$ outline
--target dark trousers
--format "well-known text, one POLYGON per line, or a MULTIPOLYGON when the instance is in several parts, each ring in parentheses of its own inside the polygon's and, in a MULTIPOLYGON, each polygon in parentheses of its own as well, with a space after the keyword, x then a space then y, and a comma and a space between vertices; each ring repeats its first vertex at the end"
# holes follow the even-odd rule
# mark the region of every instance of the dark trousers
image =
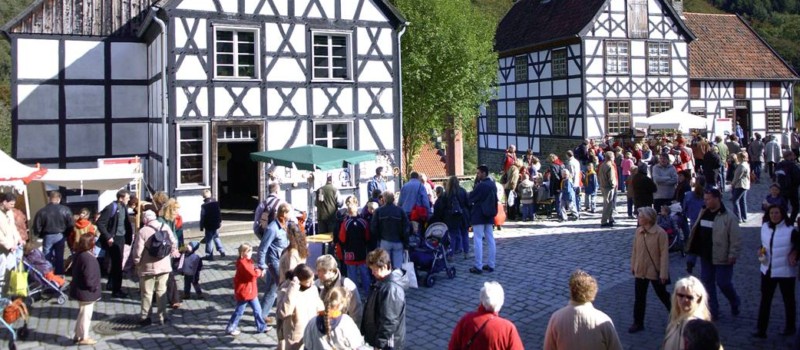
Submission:
POLYGON ((761 177, 762 167, 763 163, 759 161, 750 161, 750 166, 756 177, 756 183, 760 182, 761 177))
POLYGON ((653 206, 656 211, 656 212, 660 212, 662 206, 667 205, 668 207, 671 203, 673 199, 672 198, 669 198, 665 199, 654 199, 653 206))
POLYGON ((775 167, 776 163, 774 162, 767 162, 766 165, 766 170, 770 177, 773 182, 776 180, 775 173, 775 167))
POLYGON ((643 278, 635 278, 635 290, 634 313, 634 324, 639 325, 643 325, 646 306, 646 300, 648 284, 651 284, 657 296, 665 306, 668 314, 670 311, 671 304, 670 300, 670 296, 666 289, 666 286, 659 280, 651 280, 643 278))
POLYGON ((795 222, 796 219, 800 210, 800 198, 797 196, 791 196, 789 197, 788 198, 789 202, 792 208, 791 211, 791 217, 790 215, 791 222, 795 222))
POLYGON ((108 283, 111 285, 110 288, 113 293, 121 292, 122 285, 123 251, 123 246, 119 244, 112 244, 107 247, 107 257, 110 258, 110 271, 108 279, 108 283))
POLYGON ((761 299, 759 307, 757 326, 758 331, 762 333, 766 332, 770 315, 772 301, 776 288, 780 288, 784 306, 786 321, 784 330, 789 331, 794 330, 796 323, 795 278, 791 277, 785 278, 773 278, 767 275, 761 274, 761 299))
POLYGON ((191 287, 194 286, 195 292, 199 295, 202 293, 199 281, 199 273, 193 275, 183 275, 184 285, 184 295, 190 295, 191 287))
POLYGON ((167 281, 167 290, 166 295, 170 305, 179 304, 181 303, 180 289, 178 288, 174 272, 170 272, 167 281))

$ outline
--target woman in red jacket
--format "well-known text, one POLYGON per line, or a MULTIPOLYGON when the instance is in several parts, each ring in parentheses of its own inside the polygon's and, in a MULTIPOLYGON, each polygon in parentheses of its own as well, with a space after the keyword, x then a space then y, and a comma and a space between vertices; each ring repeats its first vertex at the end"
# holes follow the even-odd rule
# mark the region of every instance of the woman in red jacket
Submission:
POLYGON ((262 317, 261 307, 257 297, 258 293, 257 282, 258 277, 262 275, 262 271, 256 268, 252 259, 253 249, 249 244, 243 243, 239 248, 239 258, 236 264, 236 272, 234 278, 234 296, 237 303, 234 313, 231 317, 226 328, 226 333, 235 336, 241 333, 238 328, 238 324, 242 317, 246 306, 249 305, 253 311, 258 333, 264 333, 267 329, 266 323, 262 317))

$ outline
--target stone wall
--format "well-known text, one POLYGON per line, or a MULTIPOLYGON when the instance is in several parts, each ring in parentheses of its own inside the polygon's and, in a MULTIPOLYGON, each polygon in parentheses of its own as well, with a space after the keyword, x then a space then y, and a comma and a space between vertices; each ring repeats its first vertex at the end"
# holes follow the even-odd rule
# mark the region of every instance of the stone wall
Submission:
MULTIPOLYGON (((566 150, 572 150, 580 144, 581 140, 579 139, 551 138, 540 138, 540 152, 535 154, 540 160, 544 167, 550 163, 547 158, 550 153, 555 154, 561 159, 566 159, 566 150)), ((492 173, 501 173, 505 152, 501 150, 496 150, 478 149, 478 164, 486 164, 492 173)), ((518 152, 518 157, 524 160, 525 152, 518 152)), ((469 173, 470 169, 465 169, 465 172, 469 173)))

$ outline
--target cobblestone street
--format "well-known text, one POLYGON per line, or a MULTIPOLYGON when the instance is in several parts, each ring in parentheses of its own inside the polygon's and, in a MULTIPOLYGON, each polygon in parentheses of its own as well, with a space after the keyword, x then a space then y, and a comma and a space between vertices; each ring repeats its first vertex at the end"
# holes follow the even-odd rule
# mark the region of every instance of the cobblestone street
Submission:
MULTIPOLYGON (((560 224, 553 221, 529 223, 510 223, 497 233, 498 259, 496 272, 473 275, 467 272, 471 261, 456 257, 457 277, 450 281, 442 271, 434 287, 407 291, 407 349, 445 349, 453 327, 461 316, 477 307, 479 290, 483 281, 498 280, 505 288, 506 300, 501 315, 512 320, 518 328, 527 349, 541 348, 547 323, 551 314, 567 303, 569 294, 567 280, 572 270, 582 268, 596 277, 601 287, 594 306, 611 316, 626 349, 659 349, 669 315, 650 289, 644 331, 633 335, 626 333, 632 321, 634 285, 629 271, 630 249, 635 221, 620 218, 624 213, 623 205, 619 205, 618 225, 611 229, 599 229, 599 214, 587 214, 579 221, 560 224)), ((234 257, 229 256, 204 265, 201 282, 207 297, 203 300, 187 300, 179 310, 170 311, 171 323, 164 326, 153 325, 145 328, 123 327, 123 331, 112 335, 93 333, 99 341, 95 349, 214 348, 240 348, 275 347, 275 332, 256 334, 251 314, 247 311, 241 325, 243 333, 235 338, 224 334, 224 327, 233 310, 232 283, 234 257)), ((720 331, 725 349, 789 349, 794 339, 779 336, 784 319, 781 297, 775 295, 767 340, 760 340, 749 336, 755 327, 759 296, 759 274, 756 253, 759 244, 758 231, 762 215, 754 213, 766 192, 766 184, 756 185, 749 192, 750 220, 742 229, 743 249, 735 269, 734 282, 743 302, 740 316, 732 317, 727 300, 720 295, 721 316, 716 324, 720 331)), ((71 334, 77 314, 77 302, 71 301, 59 306, 54 299, 34 302, 28 340, 17 342, 18 348, 60 348, 72 345, 71 334)), ((111 299, 108 291, 96 305, 92 326, 103 328, 103 321, 139 314, 139 290, 133 282, 126 281, 126 289, 132 295, 126 300, 111 299)), ((671 253, 671 275, 673 282, 685 275, 685 260, 677 253, 671 253)), ((246 240, 254 242, 254 236, 232 236, 223 238, 228 252, 234 252, 239 243, 246 240)), ((8 332, 3 330, 3 347, 7 346, 8 332)), ((730 206, 726 196, 725 205, 730 206)))

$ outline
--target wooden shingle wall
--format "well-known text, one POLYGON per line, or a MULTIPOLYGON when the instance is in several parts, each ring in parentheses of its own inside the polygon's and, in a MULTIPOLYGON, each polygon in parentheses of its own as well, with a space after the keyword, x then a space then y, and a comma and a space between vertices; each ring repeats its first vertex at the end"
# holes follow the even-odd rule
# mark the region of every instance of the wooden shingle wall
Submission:
POLYGON ((148 9, 150 5, 157 2, 157 0, 39 0, 31 12, 10 28, 10 33, 80 35, 89 36, 133 36, 144 21, 148 9))

